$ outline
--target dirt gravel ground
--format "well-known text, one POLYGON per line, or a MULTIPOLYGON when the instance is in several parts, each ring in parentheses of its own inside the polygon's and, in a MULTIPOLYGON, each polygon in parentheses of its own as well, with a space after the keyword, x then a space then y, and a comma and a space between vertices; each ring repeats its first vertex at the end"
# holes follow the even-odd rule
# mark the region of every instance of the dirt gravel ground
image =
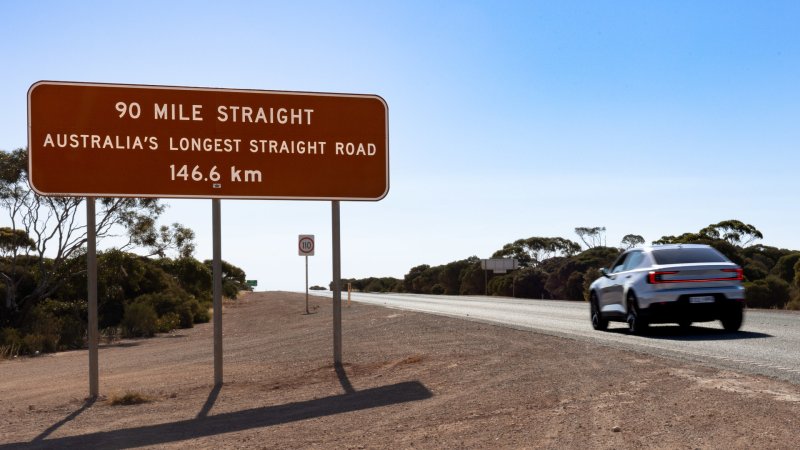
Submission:
POLYGON ((344 366, 332 366, 332 317, 330 300, 312 297, 315 313, 305 316, 305 295, 286 293, 250 293, 224 306, 224 386, 216 390, 213 385, 212 325, 206 324, 145 340, 128 340, 100 347, 100 399, 92 403, 84 401, 88 391, 88 358, 85 350, 0 362, 0 450, 15 448, 307 448, 556 448, 796 449, 800 444, 800 385, 561 338, 468 321, 357 304, 343 309, 344 366), (129 392, 149 398, 149 403, 112 407, 111 400, 129 392))

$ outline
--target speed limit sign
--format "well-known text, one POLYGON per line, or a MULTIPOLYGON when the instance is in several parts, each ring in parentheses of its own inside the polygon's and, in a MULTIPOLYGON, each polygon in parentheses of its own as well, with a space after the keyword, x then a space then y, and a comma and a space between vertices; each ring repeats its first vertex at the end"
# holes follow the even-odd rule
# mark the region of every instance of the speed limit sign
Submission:
POLYGON ((298 252, 299 256, 314 256, 314 235, 299 235, 298 242, 298 252))

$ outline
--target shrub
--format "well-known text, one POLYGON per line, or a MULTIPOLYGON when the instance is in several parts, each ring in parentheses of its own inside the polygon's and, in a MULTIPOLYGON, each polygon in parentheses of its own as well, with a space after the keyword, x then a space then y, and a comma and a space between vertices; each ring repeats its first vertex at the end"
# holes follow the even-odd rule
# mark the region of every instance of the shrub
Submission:
POLYGON ((198 301, 179 288, 175 287, 162 292, 150 293, 138 296, 133 303, 144 303, 152 306, 159 318, 163 318, 166 314, 176 314, 178 317, 178 326, 181 328, 190 328, 193 326, 195 313, 199 307, 198 301))
POLYGON ((488 288, 488 294, 492 296, 504 296, 508 297, 512 296, 512 275, 498 275, 493 277, 489 279, 488 288))
POLYGON ((795 275, 795 266, 800 260, 800 252, 794 252, 780 257, 775 265, 771 270, 771 274, 783 279, 789 283, 792 282, 795 275))
POLYGON ((212 316, 211 309, 211 304, 206 302, 198 303, 198 307, 194 314, 194 323, 207 323, 211 320, 212 316))
POLYGON ((38 307, 41 312, 58 320, 58 330, 57 332, 60 336, 58 350, 75 349, 83 348, 85 344, 85 337, 87 332, 86 323, 88 306, 85 301, 63 301, 51 299, 47 299, 38 307))
POLYGON ((60 340, 59 350, 74 349, 79 349, 85 347, 85 339, 87 331, 86 323, 78 318, 77 318, 71 316, 61 317, 60 340))
POLYGON ((59 350, 60 334, 63 322, 43 305, 39 305, 31 310, 28 329, 24 330, 25 333, 22 339, 22 343, 21 352, 27 354, 33 354, 37 352, 54 352, 59 350))
POLYGON ((147 396, 137 392, 127 392, 121 395, 113 395, 109 400, 110 406, 124 406, 141 404, 150 402, 153 400, 147 396))
POLYGON ((175 329, 180 325, 180 317, 177 313, 171 312, 161 317, 157 320, 157 331, 161 333, 165 333, 175 329))
POLYGON ((153 337, 158 328, 158 317, 153 307, 146 303, 136 302, 126 306, 121 325, 124 337, 153 337))
POLYGON ((18 330, 13 328, 4 328, 0 330, 0 359, 12 358, 19 355, 23 344, 22 341, 22 337, 18 330))
POLYGON ((793 310, 800 310, 800 292, 795 292, 792 298, 788 304, 787 302, 786 309, 793 310))
POLYGON ((571 300, 584 300, 584 274, 576 271, 570 274, 567 280, 566 285, 564 288, 564 292, 566 299, 571 300))
POLYGON ((790 294, 790 287, 788 283, 782 279, 773 275, 769 275, 766 279, 760 280, 745 284, 745 292, 746 302, 749 307, 762 308, 781 308, 785 306, 789 300, 790 294))

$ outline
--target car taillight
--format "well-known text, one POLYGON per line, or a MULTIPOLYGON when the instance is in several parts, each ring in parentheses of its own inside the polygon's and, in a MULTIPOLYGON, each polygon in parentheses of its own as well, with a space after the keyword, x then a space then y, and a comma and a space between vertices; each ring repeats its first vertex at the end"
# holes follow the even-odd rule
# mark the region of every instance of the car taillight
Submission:
POLYGON ((664 280, 663 275, 673 275, 679 273, 678 271, 650 271, 648 275, 647 282, 651 284, 668 283, 691 283, 704 282, 727 281, 743 281, 743 269, 739 268, 733 268, 729 269, 719 269, 723 272, 736 274, 732 277, 716 277, 687 279, 672 279, 664 280))
POLYGON ((664 275, 669 275, 679 273, 676 271, 650 271, 647 279, 648 283, 653 284, 664 283, 670 281, 664 281, 663 278, 664 275))
POLYGON ((723 272, 735 272, 735 277, 729 279, 741 281, 743 280, 743 269, 741 268, 735 268, 733 269, 722 269, 723 272))

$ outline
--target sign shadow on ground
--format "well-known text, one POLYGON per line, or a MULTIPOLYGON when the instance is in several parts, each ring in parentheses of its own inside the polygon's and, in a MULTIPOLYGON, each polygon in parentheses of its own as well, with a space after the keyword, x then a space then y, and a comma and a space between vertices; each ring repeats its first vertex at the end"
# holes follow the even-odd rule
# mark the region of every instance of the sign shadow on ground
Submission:
MULTIPOLYGON (((197 418, 176 422, 159 424, 50 439, 42 439, 75 417, 92 405, 87 404, 50 428, 29 443, 19 442, 0 445, 0 450, 22 448, 131 448, 164 444, 257 428, 268 427, 303 420, 433 398, 433 393, 418 381, 405 382, 317 399, 208 416, 204 416, 210 409, 216 399, 213 391, 197 418)), ((347 390, 349 380, 340 377, 340 381, 347 390)))

